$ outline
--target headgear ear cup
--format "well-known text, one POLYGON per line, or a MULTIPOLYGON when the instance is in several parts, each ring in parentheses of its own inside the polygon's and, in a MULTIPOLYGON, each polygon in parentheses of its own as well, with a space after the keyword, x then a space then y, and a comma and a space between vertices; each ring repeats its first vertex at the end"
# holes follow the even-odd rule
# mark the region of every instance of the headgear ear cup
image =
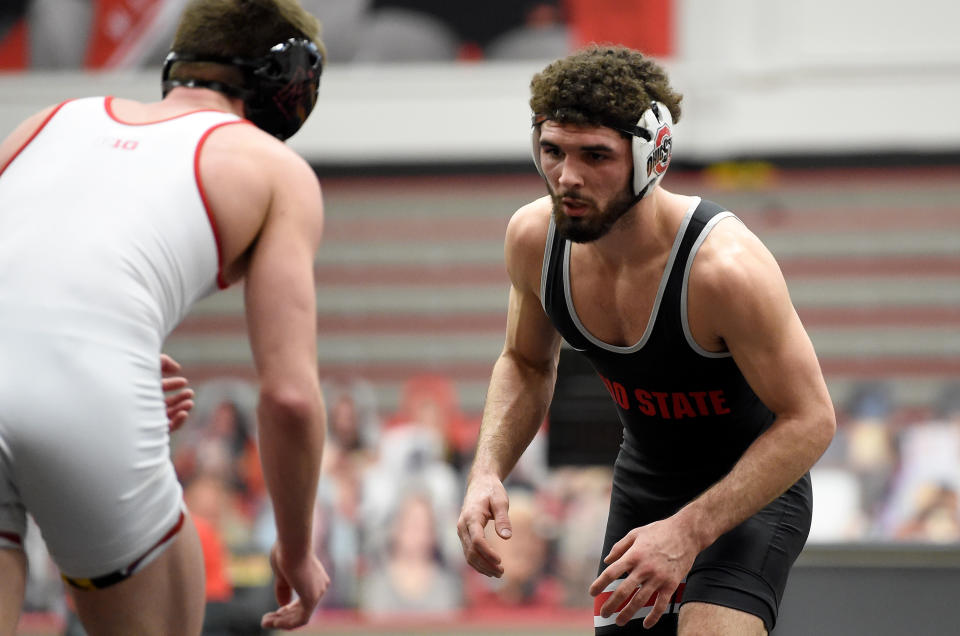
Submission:
POLYGON ((635 196, 640 200, 649 194, 659 182, 667 170, 672 154, 672 143, 673 121, 669 109, 661 102, 653 102, 650 108, 643 113, 637 123, 637 127, 649 133, 649 140, 637 134, 633 136, 632 148, 634 165, 634 173, 633 184, 635 196))

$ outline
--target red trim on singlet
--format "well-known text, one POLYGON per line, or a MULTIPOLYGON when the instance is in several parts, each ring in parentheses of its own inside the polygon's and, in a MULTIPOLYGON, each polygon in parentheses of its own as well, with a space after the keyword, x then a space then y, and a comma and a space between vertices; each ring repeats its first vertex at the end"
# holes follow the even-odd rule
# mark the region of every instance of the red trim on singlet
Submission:
POLYGON ((22 545, 23 541, 21 537, 15 533, 9 532, 0 531, 0 538, 8 540, 18 545, 22 545))
POLYGON ((61 573, 61 578, 72 586, 79 589, 103 589, 124 581, 137 572, 138 567, 143 561, 175 536, 182 528, 186 519, 184 511, 181 509, 177 522, 170 530, 137 559, 125 567, 105 575, 89 578, 80 578, 70 577, 61 573))
POLYGON ((223 122, 213 126, 204 133, 197 144, 194 161, 194 171, 198 189, 209 222, 214 236, 217 249, 218 270, 217 275, 217 284, 220 289, 225 289, 230 286, 224 277, 222 265, 223 254, 220 233, 205 191, 200 171, 200 160, 202 147, 211 133, 221 127, 241 123, 251 123, 242 119, 235 121, 223 122))
POLYGON ((185 521, 185 514, 181 510, 178 520, 175 525, 152 546, 140 557, 125 568, 125 572, 130 573, 135 572, 138 565, 148 556, 175 536, 181 529, 185 521))
MULTIPOLYGON (((594 616, 597 617, 601 616, 601 608, 614 592, 613 590, 598 594, 594 599, 594 616)), ((683 594, 686 584, 685 582, 681 582, 671 598, 671 603, 678 603, 682 602, 683 594)), ((637 588, 616 608, 614 609, 614 613, 620 612, 634 597, 639 589, 637 588)), ((655 593, 644 603, 643 607, 652 607, 658 598, 659 593, 655 593)), ((671 611, 668 607, 668 613, 671 611)))
POLYGON ((7 163, 0 168, 0 177, 5 171, 19 155, 34 139, 42 131, 52 118, 61 108, 72 100, 66 100, 55 107, 48 115, 39 126, 12 156, 7 163))
POLYGON ((113 102, 115 98, 111 96, 104 97, 104 105, 105 111, 110 118, 116 123, 127 126, 144 126, 162 123, 177 119, 197 113, 206 112, 216 112, 229 114, 229 112, 210 108, 204 108, 187 111, 186 112, 164 118, 142 122, 131 122, 120 119, 113 110, 113 102))

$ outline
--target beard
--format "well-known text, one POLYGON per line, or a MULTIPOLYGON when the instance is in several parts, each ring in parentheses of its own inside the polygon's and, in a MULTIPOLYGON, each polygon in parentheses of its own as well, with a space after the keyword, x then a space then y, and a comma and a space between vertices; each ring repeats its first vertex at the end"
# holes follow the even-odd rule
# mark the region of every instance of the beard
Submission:
POLYGON ((613 226, 635 205, 636 200, 631 190, 626 188, 615 197, 601 210, 594 200, 571 193, 550 193, 553 205, 553 216, 558 232, 564 239, 579 243, 585 243, 595 241, 609 233, 613 226), (587 205, 588 209, 586 215, 575 217, 568 216, 563 210, 562 198, 572 199, 587 205))

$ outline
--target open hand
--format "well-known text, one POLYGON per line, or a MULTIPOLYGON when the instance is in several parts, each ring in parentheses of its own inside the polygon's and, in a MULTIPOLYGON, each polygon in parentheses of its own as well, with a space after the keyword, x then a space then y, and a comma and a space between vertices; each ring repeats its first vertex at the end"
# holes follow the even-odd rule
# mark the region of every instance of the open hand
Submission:
POLYGON ((490 519, 494 520, 496 533, 503 539, 508 539, 513 535, 508 513, 509 503, 507 493, 500 480, 493 474, 472 477, 468 486, 457 527, 464 554, 469 565, 484 575, 499 578, 503 573, 500 556, 495 552, 485 538, 485 528, 490 519))
POLYGON ((178 430, 187 420, 189 413, 195 405, 194 401, 195 393, 189 386, 189 381, 185 377, 177 375, 181 369, 181 365, 171 357, 166 354, 160 354, 162 379, 162 389, 165 394, 165 400, 170 433, 178 430))
POLYGON ((627 575, 602 605, 600 615, 607 618, 623 605, 616 620, 617 625, 623 626, 656 595, 652 609, 643 622, 643 626, 649 630, 668 609, 672 596, 692 566, 699 550, 690 535, 677 527, 669 518, 634 529, 614 545, 603 561, 608 565, 590 587, 590 594, 595 597, 605 591, 616 580, 627 575))
POLYGON ((271 552, 270 561, 275 577, 275 596, 280 607, 276 610, 269 612, 262 617, 261 626, 266 629, 293 630, 308 623, 320 599, 331 581, 320 561, 311 554, 295 562, 285 562, 279 546, 275 545, 271 552))

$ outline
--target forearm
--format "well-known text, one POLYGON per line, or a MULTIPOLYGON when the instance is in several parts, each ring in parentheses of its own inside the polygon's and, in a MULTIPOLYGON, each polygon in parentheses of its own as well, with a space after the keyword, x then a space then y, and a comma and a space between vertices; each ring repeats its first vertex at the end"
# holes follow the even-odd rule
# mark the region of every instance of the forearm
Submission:
POLYGON ((727 475, 682 509, 675 515, 678 521, 693 534, 701 550, 713 543, 717 538, 753 515, 788 489, 809 470, 824 451, 832 438, 834 427, 832 419, 825 415, 815 419, 778 418, 771 428, 759 437, 748 449, 727 475))
POLYGON ((552 397, 556 379, 556 362, 534 367, 515 356, 503 353, 495 364, 488 390, 472 473, 483 472, 494 472, 502 481, 509 474, 543 422, 552 397))
POLYGON ((312 550, 313 518, 326 426, 322 399, 318 390, 297 404, 282 403, 262 396, 258 409, 259 427, 259 443, 265 483, 272 502, 279 543, 287 556, 298 557, 312 550))

